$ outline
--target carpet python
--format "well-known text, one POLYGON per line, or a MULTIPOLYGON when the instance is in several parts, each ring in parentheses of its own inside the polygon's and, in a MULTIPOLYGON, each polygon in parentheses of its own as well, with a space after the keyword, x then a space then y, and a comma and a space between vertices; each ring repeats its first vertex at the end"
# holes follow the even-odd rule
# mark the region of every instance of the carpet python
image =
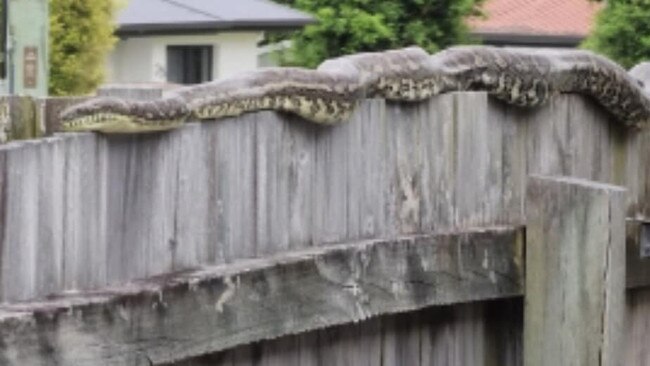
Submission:
POLYGON ((363 53, 327 60, 314 70, 299 68, 267 68, 243 74, 236 77, 176 89, 158 100, 140 101, 106 97, 94 98, 66 109, 61 114, 63 131, 97 131, 105 133, 132 133, 170 130, 179 127, 187 120, 212 120, 262 110, 271 110, 292 113, 318 124, 335 124, 349 119, 359 101, 365 98, 384 98, 389 101, 406 102, 418 102, 439 94, 457 91, 482 91, 509 104, 526 107, 543 105, 556 95, 563 93, 579 93, 590 97, 605 108, 625 126, 644 127, 650 123, 650 93, 637 78, 648 72, 648 66, 642 64, 629 73, 620 66, 604 57, 582 50, 517 49, 480 46, 458 46, 430 55, 421 48, 413 47, 382 52, 363 53))

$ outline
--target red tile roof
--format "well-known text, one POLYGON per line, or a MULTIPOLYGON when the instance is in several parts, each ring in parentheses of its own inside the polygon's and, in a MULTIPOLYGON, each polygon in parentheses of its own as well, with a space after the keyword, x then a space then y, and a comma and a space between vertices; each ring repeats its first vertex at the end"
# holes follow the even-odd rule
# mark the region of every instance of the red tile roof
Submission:
POLYGON ((486 0, 483 9, 486 19, 474 18, 468 22, 474 33, 502 33, 522 35, 542 35, 583 37, 588 34, 594 21, 596 14, 603 4, 584 0, 486 0))

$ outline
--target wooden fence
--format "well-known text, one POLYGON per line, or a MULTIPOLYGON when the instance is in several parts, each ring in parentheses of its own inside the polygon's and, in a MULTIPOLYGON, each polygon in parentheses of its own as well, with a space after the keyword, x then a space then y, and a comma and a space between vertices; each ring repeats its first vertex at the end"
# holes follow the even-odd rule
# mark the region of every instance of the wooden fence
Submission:
MULTIPOLYGON (((555 202, 570 204, 573 193, 562 197, 564 183, 595 199, 581 214, 594 219, 610 241, 600 242, 585 260, 579 245, 557 259, 579 265, 577 272, 561 272, 534 299, 554 298, 553 289, 575 292, 562 284, 562 273, 590 282, 594 272, 610 276, 593 286, 601 302, 587 302, 591 310, 609 319, 593 329, 603 336, 574 347, 587 350, 582 360, 592 360, 591 347, 603 347, 601 364, 645 365, 650 362, 650 290, 650 261, 641 255, 645 220, 650 216, 650 131, 624 131, 606 112, 580 96, 561 96, 542 108, 523 110, 490 100, 484 93, 455 93, 416 104, 393 104, 380 100, 365 100, 348 124, 323 128, 288 115, 264 112, 214 122, 192 123, 169 133, 109 137, 93 133, 59 134, 34 140, 12 141, 0 147, 0 301, 0 364, 15 365, 207 365, 218 364, 517 365, 549 362, 524 350, 524 320, 523 287, 532 288, 525 264, 539 262, 529 249, 530 205, 539 205, 537 224, 543 225, 546 201, 526 196, 532 175, 574 177, 580 181, 540 178, 555 202), (611 335, 611 328, 626 332, 613 352, 619 360, 608 360, 613 340, 597 343, 611 335), (627 287, 626 302, 615 292, 627 287), (626 265, 615 261, 620 252, 626 256, 626 265)), ((553 240, 579 244, 593 237, 568 234, 553 240)), ((46 136, 57 124, 51 115, 42 130, 46 136)), ((54 111, 57 103, 44 100, 42 110, 54 111)), ((553 319, 542 318, 541 323, 551 327, 553 319)), ((543 235, 536 240, 543 245, 549 239, 543 235)))

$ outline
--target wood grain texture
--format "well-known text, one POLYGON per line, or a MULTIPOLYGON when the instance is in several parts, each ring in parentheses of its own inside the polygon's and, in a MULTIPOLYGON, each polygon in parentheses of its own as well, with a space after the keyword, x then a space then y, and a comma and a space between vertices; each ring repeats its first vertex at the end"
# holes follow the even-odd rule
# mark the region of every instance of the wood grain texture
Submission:
POLYGON ((2 113, 3 117, 0 120, 0 143, 13 140, 21 140, 38 138, 44 135, 44 127, 39 123, 38 116, 38 106, 33 98, 26 96, 2 96, 0 99, 0 108, 3 109, 2 113))
POLYGON ((298 358, 300 366, 326 365, 331 366, 359 365, 365 366, 406 364, 412 366, 522 366, 521 334, 523 327, 522 298, 511 299, 433 307, 413 312, 369 319, 355 324, 344 325, 239 347, 234 349, 175 363, 174 366, 212 366, 257 365, 266 363, 265 350, 273 350, 272 360, 286 360, 289 366, 298 358))
POLYGON ((650 360, 650 347, 648 347, 648 340, 650 336, 650 291, 647 287, 634 290, 628 293, 626 304, 626 319, 625 354, 624 364, 627 366, 646 366, 650 360))
MULTIPOLYGON (((90 134, 62 134, 35 141, 15 141, 0 147, 0 300, 4 302, 31 301, 67 291, 85 291, 121 285, 129 281, 204 266, 238 263, 241 259, 262 258, 307 248, 369 239, 388 240, 407 235, 430 235, 437 232, 462 231, 471 226, 525 226, 525 185, 528 174, 565 175, 627 187, 626 216, 644 222, 650 218, 650 131, 630 132, 613 123, 607 113, 586 98, 564 94, 539 109, 518 109, 490 99, 483 93, 453 93, 421 103, 399 104, 376 100, 363 101, 349 123, 332 128, 317 127, 291 115, 264 111, 230 119, 189 124, 169 133, 134 136, 106 136, 90 134)), ((422 357, 437 360, 441 352, 452 352, 439 363, 461 364, 474 356, 462 357, 465 334, 476 334, 486 327, 480 315, 465 325, 455 318, 440 329, 455 329, 429 336, 447 341, 440 352, 420 346, 422 357)), ((56 112, 72 101, 63 98, 37 101, 36 115, 49 133, 56 129, 56 112)), ((322 362, 314 348, 320 336, 311 336, 281 347, 300 349, 299 361, 307 365, 322 362)), ((278 358, 271 349, 261 351, 250 348, 228 355, 233 364, 254 364, 250 359, 278 358)), ((648 283, 646 261, 631 262, 627 286, 638 287, 648 283)), ((381 334, 372 340, 373 347, 393 349, 393 359, 399 359, 396 336, 381 334)), ((480 340, 469 336, 477 355, 491 352, 490 337, 480 340)), ((332 347, 343 361, 356 352, 344 344, 332 347)), ((520 362, 515 353, 490 355, 499 362, 520 362)), ((500 330, 516 339, 516 326, 500 330)), ((637 249, 633 241, 628 241, 628 254, 637 249)), ((638 306, 637 317, 642 317, 646 307, 638 306)))
POLYGON ((596 183, 580 179, 533 176, 528 180, 526 208, 526 271, 524 357, 526 365, 623 365, 623 351, 625 279, 625 190, 621 187, 596 183))
MULTIPOLYGON (((169 133, 127 136, 106 136, 91 134, 64 134, 28 143, 6 144, 5 184, 10 192, 3 209, 11 213, 0 222, 7 235, 30 235, 39 228, 32 216, 39 212, 63 218, 63 224, 52 221, 51 235, 42 233, 39 243, 52 252, 46 257, 31 256, 27 244, 19 254, 3 253, 20 270, 12 273, 12 283, 0 299, 4 301, 30 300, 61 291, 90 289, 177 270, 275 254, 316 245, 459 229, 479 225, 524 225, 524 178, 531 173, 566 174, 620 185, 637 178, 628 206, 628 215, 641 215, 645 181, 639 174, 644 165, 635 157, 644 144, 632 135, 620 134, 598 107, 576 96, 563 96, 542 109, 520 110, 488 99, 484 93, 455 93, 434 98, 426 102, 403 105, 379 100, 365 100, 347 124, 329 128, 310 125, 296 117, 272 112, 263 112, 212 122, 192 123, 169 133), (41 268, 37 281, 22 270, 41 268), (31 188, 35 181, 51 185, 52 190, 31 188), (58 277, 61 272, 65 277, 48 284, 30 283, 58 277), (40 203, 51 207, 41 212, 40 203)), ((9 251, 20 236, 8 237, 3 250, 9 251)))
MULTIPOLYGON (((46 301, 0 306, 0 360, 6 366, 47 364, 54 361, 68 365, 111 365, 140 364, 146 359, 156 363, 172 362, 255 342, 346 323, 353 323, 380 315, 416 310, 429 306, 516 296, 522 292, 522 231, 505 228, 494 228, 466 232, 412 237, 388 241, 372 241, 321 247, 266 259, 257 259, 152 278, 94 292, 72 294, 46 301)), ((332 342, 332 351, 325 351, 332 359, 342 362, 363 350, 382 350, 384 360, 390 364, 413 365, 419 358, 420 321, 416 318, 409 322, 383 323, 388 330, 383 336, 347 349, 344 338, 353 336, 324 331, 323 335, 332 342)), ((263 348, 263 361, 271 365, 285 362, 299 364, 299 359, 275 358, 283 350, 263 348)), ((285 347, 295 347, 288 340, 285 347)))

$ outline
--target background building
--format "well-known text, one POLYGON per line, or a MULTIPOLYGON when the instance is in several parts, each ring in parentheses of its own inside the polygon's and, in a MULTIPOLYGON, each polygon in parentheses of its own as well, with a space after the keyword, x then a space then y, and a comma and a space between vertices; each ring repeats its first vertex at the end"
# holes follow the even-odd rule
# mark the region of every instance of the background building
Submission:
POLYGON ((0 8, 0 21, 2 30, 0 34, 0 74, 0 94, 13 94, 35 96, 47 96, 48 76, 48 49, 47 45, 48 35, 48 0, 2 0, 0 8))
POLYGON ((471 19, 469 23, 472 30, 472 34, 481 40, 484 44, 502 46, 551 47, 576 47, 589 33, 595 21, 595 16, 603 5, 589 0, 487 0, 482 8, 487 17, 471 19))
POLYGON ((299 29, 315 21, 310 15, 266 0, 239 0, 235 1, 221 0, 187 0, 177 1, 155 0, 130 0, 127 6, 119 13, 117 34, 120 38, 108 61, 107 83, 122 83, 165 82, 187 84, 203 82, 258 68, 259 44, 265 31, 299 29))

